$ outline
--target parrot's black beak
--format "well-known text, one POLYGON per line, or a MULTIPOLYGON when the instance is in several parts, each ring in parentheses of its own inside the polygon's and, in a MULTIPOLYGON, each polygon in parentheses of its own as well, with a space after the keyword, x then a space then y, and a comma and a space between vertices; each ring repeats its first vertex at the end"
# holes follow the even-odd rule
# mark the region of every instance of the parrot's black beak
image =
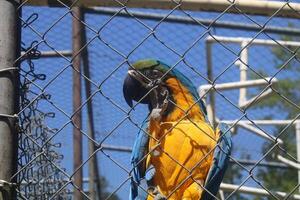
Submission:
POLYGON ((141 77, 136 74, 138 73, 133 73, 132 70, 129 70, 127 75, 124 81, 123 88, 123 94, 126 101, 128 105, 132 108, 133 106, 133 100, 144 104, 149 104, 149 95, 146 94, 149 92, 149 91, 141 81, 141 77))

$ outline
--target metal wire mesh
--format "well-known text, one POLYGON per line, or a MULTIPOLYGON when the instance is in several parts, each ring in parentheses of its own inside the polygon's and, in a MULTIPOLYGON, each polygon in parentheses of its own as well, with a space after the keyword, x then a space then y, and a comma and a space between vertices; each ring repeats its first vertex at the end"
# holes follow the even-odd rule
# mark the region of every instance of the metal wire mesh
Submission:
MULTIPOLYGON (((297 1, 288 1, 269 17, 248 15, 233 2, 222 12, 201 12, 184 10, 180 2, 172 1, 172 9, 165 10, 157 9, 128 8, 125 4, 115 1, 119 8, 94 8, 84 9, 84 20, 74 14, 72 10, 77 4, 68 5, 60 1, 55 2, 60 7, 30 7, 30 1, 24 1, 21 7, 24 13, 20 17, 22 24, 23 55, 17 60, 22 61, 20 68, 21 77, 20 122, 19 155, 19 165, 17 173, 18 183, 17 196, 21 199, 71 199, 75 191, 80 191, 82 198, 93 199, 88 186, 90 164, 93 158, 98 158, 102 196, 94 199, 127 199, 132 173, 130 162, 130 152, 137 132, 141 130, 141 125, 148 112, 147 107, 139 104, 133 110, 128 107, 123 98, 122 85, 129 66, 136 60, 147 58, 162 60, 185 74, 205 95, 200 97, 215 111, 215 121, 228 123, 234 132, 233 141, 234 147, 224 183, 215 199, 299 199, 297 173, 299 169, 296 146, 295 126, 299 117, 299 86, 298 82, 299 66, 299 46, 298 42, 285 44, 280 41, 299 39, 300 32, 297 28, 300 19, 286 19, 277 16, 282 9, 297 1), (90 83, 91 91, 86 93, 88 85, 82 86, 82 105, 74 111, 72 107, 72 76, 75 72, 80 75, 82 83, 90 83), (83 136, 83 160, 78 169, 73 169, 73 154, 72 130, 75 126, 83 136), (87 38, 80 51, 72 53, 72 22, 74 18, 80 21, 87 38), (240 106, 246 101, 239 101, 242 92, 239 87, 224 90, 221 85, 225 83, 236 85, 243 81, 259 79, 263 82, 255 87, 251 84, 246 91, 245 100, 256 98, 250 105, 240 106), (72 64, 79 53, 88 55, 90 75, 83 70, 77 71, 72 64), (84 183, 81 189, 74 181, 74 176, 79 170, 83 170, 84 183), (268 179, 274 173, 283 174, 279 184, 272 185, 268 179), (82 127, 78 128, 72 121, 77 112, 82 112, 82 127), (241 67, 246 67, 247 80, 241 80, 241 67), (92 115, 96 137, 90 137, 92 115), (89 155, 89 143, 94 144, 96 149, 89 155), (272 92, 265 99, 261 98, 268 89, 272 92), (260 40, 267 41, 273 45, 256 43, 260 40), (295 83, 291 89, 287 80, 291 80, 295 83), (88 107, 90 101, 93 108, 92 114, 88 107), (276 123, 279 119, 282 123, 279 129, 276 123), (239 14, 228 13, 232 8, 239 14), (283 178, 288 170, 291 177, 283 178), (239 42, 227 42, 239 38, 239 42), (246 59, 242 56, 247 51, 246 59)), ((291 8, 291 12, 300 12, 291 8)))
MULTIPOLYGON (((58 167, 63 157, 56 149, 62 145, 58 142, 51 141, 51 137, 59 130, 48 126, 47 121, 55 118, 55 112, 44 111, 40 105, 45 101, 51 101, 51 95, 44 93, 39 95, 35 87, 36 82, 46 80, 46 74, 37 74, 33 60, 39 59, 41 54, 36 45, 38 41, 33 41, 27 49, 24 42, 22 45, 22 51, 27 53, 22 58, 20 73, 21 84, 20 85, 21 96, 20 103, 20 110, 22 110, 19 116, 20 125, 18 165, 20 170, 18 175, 19 189, 19 198, 36 199, 49 199, 57 190, 61 188, 65 181, 62 173, 64 170, 58 167)), ((35 13, 32 13, 27 19, 22 26, 25 28, 31 24, 39 16, 35 13)), ((66 189, 63 189, 60 194, 58 199, 67 199, 66 189)))

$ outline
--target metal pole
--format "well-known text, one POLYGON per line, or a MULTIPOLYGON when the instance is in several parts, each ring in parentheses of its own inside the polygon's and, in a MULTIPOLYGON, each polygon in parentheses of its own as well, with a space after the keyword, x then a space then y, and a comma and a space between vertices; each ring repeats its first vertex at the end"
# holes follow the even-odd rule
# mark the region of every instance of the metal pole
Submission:
MULTIPOLYGON (((256 195, 271 196, 267 190, 260 188, 251 187, 245 186, 236 185, 232 184, 222 183, 221 182, 220 189, 226 192, 231 192, 235 191, 241 193, 256 195)), ((288 196, 290 194, 288 193, 287 193, 279 191, 273 191, 271 192, 277 196, 280 196, 282 199, 288 196)), ((289 199, 296 199, 300 200, 300 195, 295 194, 291 194, 289 197, 289 199)))
MULTIPOLYGON (((297 161, 300 162, 300 121, 298 120, 297 120, 295 125, 296 139, 296 143, 297 157, 297 161)), ((298 169, 298 185, 300 182, 300 169, 298 169)), ((300 187, 299 190, 300 192, 300 187)))
POLYGON ((290 120, 251 120, 253 121, 245 120, 221 120, 220 122, 228 124, 232 124, 239 123, 248 124, 265 125, 275 125, 279 126, 284 125, 294 124, 298 121, 290 120))
POLYGON ((16 58, 20 55, 20 24, 17 7, 18 7, 19 1, 14 1, 0 0, 0 74, 0 200, 15 199, 15 193, 12 186, 15 180, 11 180, 11 177, 16 173, 17 159, 17 123, 15 114, 17 113, 18 107, 18 97, 18 63, 15 62, 16 58))
MULTIPOLYGON (((210 121, 213 127, 215 127, 216 123, 215 114, 215 96, 214 92, 210 92, 209 95, 209 104, 207 105, 207 109, 209 121, 210 121)), ((207 66, 207 77, 210 82, 207 84, 211 84, 212 81, 213 83, 212 59, 212 55, 211 51, 212 51, 211 45, 213 45, 209 42, 206 42, 206 48, 207 66)))
MULTIPOLYGON (((89 161, 89 194, 90 198, 94 200, 97 199, 101 200, 102 191, 101 190, 101 179, 99 171, 98 160, 97 154, 95 154, 89 161)), ((87 103, 88 128, 88 131, 89 137, 95 140, 95 132, 93 112, 92 100, 90 99, 87 103)), ((90 68, 88 55, 88 51, 87 47, 83 49, 82 55, 83 65, 84 75, 88 78, 90 78, 90 68)), ((84 80, 85 82, 85 87, 86 99, 88 99, 91 95, 91 85, 90 81, 85 78, 84 80)), ((94 142, 90 140, 89 143, 89 156, 91 156, 96 150, 97 152, 97 148, 94 142)), ((87 42, 86 32, 85 29, 82 33, 83 45, 87 42)), ((84 13, 83 15, 83 21, 84 19, 84 13)))
POLYGON ((265 39, 261 39, 241 37, 226 37, 213 35, 215 36, 211 37, 213 36, 208 36, 206 39, 207 42, 216 43, 220 42, 225 43, 240 43, 242 42, 251 43, 251 45, 259 45, 266 46, 264 45, 273 46, 280 46, 278 45, 287 46, 300 47, 300 42, 296 41, 291 41, 277 40, 265 39))
POLYGON ((238 106, 242 109, 244 109, 249 106, 254 104, 255 103, 256 103, 268 97, 272 94, 273 94, 273 90, 270 88, 268 89, 262 93, 255 96, 250 99, 249 99, 245 101, 241 104, 238 106))
MULTIPOLYGON (((250 133, 254 133, 255 134, 272 142, 275 142, 276 141, 276 137, 271 135, 267 135, 266 133, 261 130, 250 124, 246 124, 245 122, 245 124, 241 122, 238 122, 237 125, 246 129, 250 131, 250 133)), ((278 138, 277 141, 279 144, 283 144, 283 141, 282 140, 278 138)))
POLYGON ((280 155, 277 155, 277 159, 283 163, 289 166, 294 168, 295 169, 300 170, 300 164, 284 157, 280 155))
MULTIPOLYGON (((278 80, 278 79, 274 77, 267 77, 264 79, 260 79, 250 80, 242 82, 233 82, 217 84, 214 85, 214 88, 215 89, 219 91, 227 90, 236 89, 247 87, 262 86, 268 85, 271 80, 272 85, 273 84, 279 81, 278 80)), ((206 91, 212 88, 213 86, 213 85, 201 85, 198 90, 203 91, 201 90, 206 90, 206 91)), ((213 90, 212 92, 214 92, 213 90)))
MULTIPOLYGON (((203 11, 223 12, 225 9, 227 13, 236 13, 240 14, 240 9, 245 14, 261 15, 270 16, 276 12, 276 17, 284 17, 299 18, 300 7, 299 3, 288 2, 282 1, 256 0, 247 1, 243 0, 227 1, 229 0, 183 0, 176 3, 172 1, 168 0, 146 0, 148 1, 135 0, 127 1, 129 0, 108 1, 82 0, 77 2, 85 7, 101 6, 102 7, 121 7, 126 5, 127 8, 141 8, 164 9, 174 9, 176 5, 180 4, 180 8, 184 10, 203 11)), ((62 6, 66 4, 71 6, 70 1, 64 1, 65 4, 63 4, 59 1, 49 0, 31 0, 25 5, 46 6, 62 6)))
POLYGON ((82 135, 80 131, 82 127, 81 110, 77 110, 81 105, 81 74, 80 76, 81 70, 81 55, 80 50, 82 46, 82 23, 78 20, 82 19, 81 7, 76 6, 72 8, 72 16, 73 14, 72 23, 72 29, 73 45, 72 43, 73 53, 72 62, 74 70, 73 71, 73 115, 72 119, 73 125, 73 157, 74 161, 73 166, 74 172, 74 183, 80 190, 75 189, 74 196, 74 200, 80 200, 84 198, 81 192, 83 183, 82 182, 82 169, 78 167, 82 164, 82 135))
MULTIPOLYGON (((92 13, 106 15, 113 15, 118 12, 118 17, 132 18, 132 15, 140 19, 144 19, 155 20, 159 21, 164 19, 164 22, 197 25, 200 23, 206 26, 217 28, 223 28, 240 30, 251 31, 259 31, 263 28, 255 24, 241 23, 234 22, 228 21, 221 21, 209 20, 201 18, 193 17, 193 19, 189 17, 184 16, 172 15, 168 15, 167 19, 164 14, 160 14, 152 12, 136 11, 130 10, 130 14, 124 10, 120 11, 120 9, 116 8, 94 7, 90 8, 85 8, 86 13, 92 13)), ((296 28, 288 27, 268 26, 264 26, 264 32, 269 33, 274 33, 279 34, 299 36, 300 34, 300 29, 296 28)))
MULTIPOLYGON (((240 82, 243 83, 247 80, 247 71, 248 59, 248 55, 247 42, 243 41, 241 44, 240 65, 239 64, 240 70, 240 82)), ((245 88, 240 88, 239 101, 239 106, 241 106, 246 100, 247 93, 247 89, 245 88)))

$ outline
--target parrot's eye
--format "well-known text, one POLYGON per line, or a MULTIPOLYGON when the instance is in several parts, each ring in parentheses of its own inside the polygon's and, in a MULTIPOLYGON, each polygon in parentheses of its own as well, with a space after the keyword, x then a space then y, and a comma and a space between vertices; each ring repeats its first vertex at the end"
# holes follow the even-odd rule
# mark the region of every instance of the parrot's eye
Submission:
POLYGON ((153 70, 153 76, 156 78, 160 78, 162 74, 161 72, 157 70, 153 70))
POLYGON ((150 76, 151 74, 149 70, 145 70, 144 72, 143 70, 143 74, 148 78, 152 78, 150 76))
POLYGON ((159 79, 162 75, 162 73, 160 71, 156 70, 145 70, 143 73, 146 77, 152 80, 159 79))

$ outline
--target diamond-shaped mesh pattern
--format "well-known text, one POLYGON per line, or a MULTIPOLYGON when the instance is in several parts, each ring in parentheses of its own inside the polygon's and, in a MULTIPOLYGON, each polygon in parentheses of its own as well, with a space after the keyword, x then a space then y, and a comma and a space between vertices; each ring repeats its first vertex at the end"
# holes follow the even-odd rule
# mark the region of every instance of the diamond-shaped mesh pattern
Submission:
MULTIPOLYGON (((249 15, 232 1, 227 8, 220 12, 191 11, 183 9, 181 1, 170 0, 171 9, 130 8, 117 0, 113 0, 118 7, 82 8, 83 17, 73 11, 78 4, 67 5, 60 1, 55 1, 58 7, 36 7, 31 5, 30 1, 24 1, 19 8, 23 10, 20 19, 22 23, 22 54, 20 58, 20 110, 19 114, 18 169, 14 175, 17 179, 17 199, 128 199, 133 170, 130 153, 138 132, 149 135, 154 138, 142 125, 149 112, 148 107, 140 103, 134 104, 134 109, 128 106, 123 97, 123 82, 128 70, 136 60, 151 58, 163 61, 189 78, 198 89, 200 99, 184 111, 185 115, 175 122, 173 129, 185 119, 195 126, 195 121, 187 117, 191 109, 202 99, 207 106, 208 120, 215 126, 221 122, 229 125, 232 135, 233 146, 228 168, 218 193, 213 195, 214 199, 299 199, 300 167, 300 132, 299 55, 300 42, 299 11, 290 4, 298 1, 287 1, 270 16, 249 15), (78 21, 82 27, 83 42, 77 52, 71 51, 77 38, 72 38, 72 21, 78 21), (80 79, 82 96, 79 107, 74 108, 73 95, 78 83, 74 84, 72 78, 77 75, 80 79), (298 18, 284 18, 279 16, 280 11, 290 6, 290 12, 298 13, 298 18), (82 138, 82 150, 72 142, 74 129, 82 138), (82 152, 81 162, 74 168, 75 150, 82 152), (73 65, 79 57, 82 57, 80 70, 73 65), (81 114, 81 126, 74 120, 81 114), (82 186, 77 178, 82 173, 82 186), (233 8, 237 14, 229 13, 233 8)), ((165 195, 168 200, 191 180, 197 183, 197 187, 201 190, 207 191, 202 182, 193 177, 194 172, 216 149, 220 149, 219 142, 197 162, 193 168, 189 169, 175 157, 170 156, 166 150, 160 147, 161 152, 168 155, 173 164, 181 167, 187 175, 165 195)), ((171 104, 178 109, 182 109, 174 99, 171 104)), ((168 133, 155 140, 159 143, 168 133)), ((147 187, 141 184, 140 188, 147 192, 147 187)), ((153 153, 152 149, 143 159, 153 153)))

